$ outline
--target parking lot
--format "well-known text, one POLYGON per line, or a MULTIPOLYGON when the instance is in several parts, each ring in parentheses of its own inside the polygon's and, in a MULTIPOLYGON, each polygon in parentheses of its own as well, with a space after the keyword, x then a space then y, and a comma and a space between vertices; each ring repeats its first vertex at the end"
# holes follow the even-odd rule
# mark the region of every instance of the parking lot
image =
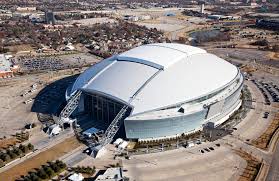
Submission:
POLYGON ((235 179, 239 176, 246 166, 246 162, 241 158, 235 154, 229 149, 221 145, 217 146, 211 143, 207 143, 191 148, 183 149, 183 148, 162 153, 135 156, 128 160, 123 160, 124 167, 128 172, 124 172, 124 176, 127 176, 136 180, 210 180, 226 180, 235 179))
POLYGON ((267 105, 271 105, 271 101, 274 102, 279 102, 279 95, 278 97, 279 91, 279 87, 275 84, 272 82, 268 82, 258 81, 254 79, 252 81, 257 87, 261 92, 263 95, 265 99, 265 104, 267 105))
POLYGON ((59 55, 39 56, 32 56, 18 57, 14 59, 15 62, 20 65, 22 73, 23 72, 31 72, 51 70, 53 71, 56 70, 60 70, 72 68, 77 68, 87 66, 95 63, 99 61, 101 59, 100 58, 90 54, 84 53, 74 53, 76 54, 63 55, 59 55))

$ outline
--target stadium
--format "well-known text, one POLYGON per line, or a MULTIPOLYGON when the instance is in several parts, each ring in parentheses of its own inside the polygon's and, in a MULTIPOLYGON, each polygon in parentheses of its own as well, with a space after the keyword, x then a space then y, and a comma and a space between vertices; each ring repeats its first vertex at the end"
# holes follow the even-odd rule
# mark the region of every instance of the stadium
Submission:
POLYGON ((123 122, 122 127, 125 133, 126 139, 137 140, 144 140, 161 139, 178 136, 195 132, 202 129, 207 124, 217 126, 226 121, 241 105, 241 91, 243 84, 243 77, 239 69, 235 66, 222 59, 199 48, 185 45, 170 43, 159 43, 157 44, 150 44, 137 47, 123 53, 110 57, 91 67, 81 74, 71 86, 66 90, 66 99, 68 99, 78 91, 82 92, 75 111, 88 115, 87 121, 93 122, 97 125, 103 125, 107 128, 115 118, 120 111, 125 107, 125 115, 121 118, 123 122))

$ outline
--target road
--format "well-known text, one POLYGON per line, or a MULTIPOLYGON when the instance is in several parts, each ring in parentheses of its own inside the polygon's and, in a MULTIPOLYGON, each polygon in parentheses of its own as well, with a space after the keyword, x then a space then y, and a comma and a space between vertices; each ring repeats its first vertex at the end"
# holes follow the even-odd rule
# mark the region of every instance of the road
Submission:
MULTIPOLYGON (((255 109, 250 111, 245 119, 240 124, 235 127, 239 128, 230 135, 228 135, 223 138, 212 143, 204 143, 200 146, 196 146, 192 149, 181 149, 153 154, 132 156, 130 160, 123 160, 124 168, 129 170, 125 173, 127 177, 138 180, 183 180, 209 180, 236 180, 246 166, 246 162, 232 151, 235 150, 243 150, 260 160, 264 160, 265 163, 270 164, 272 161, 272 154, 267 151, 260 150, 249 143, 248 139, 255 139, 264 132, 270 123, 274 115, 270 115, 270 119, 263 119, 262 116, 264 111, 274 109, 270 106, 262 105, 263 97, 257 87, 250 81, 246 81, 253 98, 255 98, 257 102, 253 102, 255 109), (215 143, 220 143, 221 147, 217 148, 209 153, 200 154, 199 150, 210 146, 214 146, 215 143)), ((272 176, 276 175, 279 176, 279 151, 276 152, 277 157, 274 162, 275 167, 272 176)), ((279 180, 276 176, 275 180, 279 180)))
POLYGON ((66 139, 74 135, 74 134, 73 130, 68 129, 63 132, 58 136, 49 138, 50 137, 45 136, 44 138, 34 138, 31 140, 30 141, 35 147, 36 151, 32 153, 27 156, 21 158, 5 166, 0 169, 0 173, 5 171, 26 160, 37 155, 43 151, 44 151, 62 142, 66 139))
POLYGON ((278 181, 279 179, 279 145, 278 142, 274 153, 273 152, 273 156, 269 171, 266 179, 268 181, 278 181))
POLYGON ((82 152, 88 147, 85 145, 83 145, 73 150, 60 158, 60 160, 61 160, 65 163, 66 163, 68 167, 72 167, 74 166, 83 160, 87 158, 87 155, 84 153, 82 152))
POLYGON ((266 111, 271 112, 273 107, 264 105, 262 102, 264 102, 264 98, 262 94, 256 86, 250 81, 245 81, 245 83, 248 87, 250 91, 253 98, 257 98, 255 102, 253 102, 253 107, 254 105, 255 109, 250 110, 245 118, 235 127, 239 130, 233 131, 233 135, 237 136, 244 140, 248 139, 252 140, 258 138, 261 133, 265 131, 271 122, 273 117, 271 116, 267 119, 262 118, 264 112, 266 111))

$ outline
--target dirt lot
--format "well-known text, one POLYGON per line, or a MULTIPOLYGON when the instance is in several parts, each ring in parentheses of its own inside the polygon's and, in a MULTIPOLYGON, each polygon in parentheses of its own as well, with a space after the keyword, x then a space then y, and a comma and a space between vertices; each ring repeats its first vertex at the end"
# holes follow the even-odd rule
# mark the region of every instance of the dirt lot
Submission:
MULTIPOLYGON (((37 110, 32 110, 33 106, 37 99, 37 94, 41 92, 45 87, 49 87, 48 84, 51 84, 66 77, 66 78, 80 72, 78 71, 64 70, 66 71, 61 71, 49 73, 42 73, 26 75, 19 76, 9 79, 0 81, 0 138, 5 136, 7 137, 11 135, 21 131, 26 124, 35 123, 38 125, 41 123, 38 120, 37 113, 43 113, 37 110), (34 92, 29 94, 25 97, 21 96, 25 91, 30 91, 31 87, 35 82, 38 86, 38 90, 34 92), (35 100, 29 104, 24 104, 23 102, 31 98, 35 100), (44 83, 42 84, 38 82, 44 83)), ((43 102, 45 103, 51 101, 54 96, 52 96, 43 102)), ((43 103, 41 103, 39 107, 43 108, 43 103)), ((63 86, 68 86, 68 83, 63 86)), ((60 95, 63 97, 64 93, 60 95)))
POLYGON ((244 151, 240 150, 235 150, 236 153, 244 159, 246 160, 247 164, 247 165, 243 173, 241 174, 239 179, 237 180, 240 181, 250 181, 255 180, 256 177, 260 168, 261 164, 257 159, 244 151))
POLYGON ((17 143, 17 139, 14 137, 10 137, 12 138, 8 138, 6 139, 0 140, 0 149, 4 149, 9 147, 11 145, 15 145, 17 143))
POLYGON ((37 168, 49 161, 55 160, 64 155, 68 152, 72 150, 73 150, 81 145, 82 144, 78 142, 75 137, 72 137, 67 139, 63 142, 56 145, 45 151, 44 151, 33 157, 28 159, 25 161, 19 164, 4 172, 0 173, 0 176, 1 180, 9 181, 13 181, 21 176, 21 175, 25 175, 30 171, 35 168, 37 168))
POLYGON ((268 149, 269 144, 272 137, 274 133, 275 133, 279 126, 279 121, 278 123, 279 118, 279 114, 278 112, 275 116, 274 120, 271 123, 267 129, 260 137, 255 140, 252 141, 253 144, 257 147, 261 149, 266 149, 264 150, 268 149))

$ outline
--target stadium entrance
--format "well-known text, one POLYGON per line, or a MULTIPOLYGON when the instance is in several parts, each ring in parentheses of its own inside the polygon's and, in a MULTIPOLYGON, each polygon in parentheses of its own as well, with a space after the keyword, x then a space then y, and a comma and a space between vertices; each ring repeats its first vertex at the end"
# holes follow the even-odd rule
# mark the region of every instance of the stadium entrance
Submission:
MULTIPOLYGON (((116 101, 100 95, 94 94, 85 93, 84 96, 84 110, 91 120, 96 121, 101 127, 106 128, 107 128, 119 112, 124 105, 124 104, 117 102, 116 101)), ((126 111, 129 112, 131 111, 126 111)))

